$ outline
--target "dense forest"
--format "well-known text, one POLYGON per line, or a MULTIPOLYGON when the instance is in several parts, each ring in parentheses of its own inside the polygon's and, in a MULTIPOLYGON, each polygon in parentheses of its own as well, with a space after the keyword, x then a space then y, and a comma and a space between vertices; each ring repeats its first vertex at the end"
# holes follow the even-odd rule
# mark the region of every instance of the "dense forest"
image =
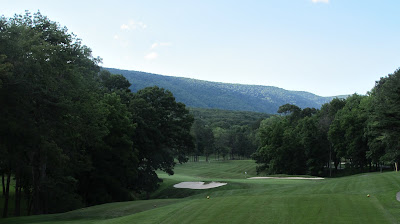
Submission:
POLYGON ((194 146, 190 132, 193 121, 193 117, 183 103, 178 103, 170 91, 156 87, 148 87, 133 93, 128 88, 132 85, 121 75, 114 75, 99 68, 100 59, 92 56, 89 48, 81 44, 80 40, 65 28, 38 13, 32 14, 28 13, 8 19, 0 17, 0 173, 2 177, 2 195, 4 199, 3 216, 7 217, 11 179, 15 180, 15 200, 14 215, 19 216, 23 207, 23 214, 39 214, 60 212, 87 206, 109 202, 130 200, 155 190, 160 180, 155 171, 160 170, 172 175, 175 162, 185 162, 194 146), (28 205, 22 207, 21 202, 28 205))
MULTIPOLYGON (((121 74, 134 84, 130 89, 134 92, 143 88, 156 85, 169 90, 174 94, 178 102, 182 102, 189 107, 219 109, 227 110, 248 111, 260 112, 264 113, 275 114, 279 107, 284 104, 288 103, 296 105, 301 108, 311 107, 320 108, 322 104, 326 103, 337 97, 322 97, 308 92, 298 91, 291 91, 276 87, 270 86, 248 85, 212 82, 186 78, 159 75, 148 73, 135 71, 131 71, 109 68, 103 68, 115 74, 121 74)), ((347 96, 337 96, 340 98, 347 96)))
POLYGON ((259 143, 257 136, 257 132, 261 121, 271 116, 270 115, 262 113, 242 111, 229 111, 216 109, 190 108, 190 112, 194 115, 195 120, 192 129, 192 134, 194 138, 195 149, 191 157, 193 161, 198 161, 198 155, 204 155, 207 161, 212 154, 217 160, 224 159, 238 159, 249 158, 257 150, 259 143))
POLYGON ((345 99, 335 99, 328 103, 324 104, 320 110, 308 108, 302 109, 294 105, 287 104, 280 107, 278 111, 279 116, 274 116, 263 121, 260 126, 259 131, 261 146, 253 156, 259 165, 258 171, 265 170, 269 173, 276 173, 322 175, 335 174, 339 168, 346 168, 350 173, 377 170, 385 166, 397 168, 400 156, 400 69, 377 81, 374 88, 365 96, 355 94, 345 99))

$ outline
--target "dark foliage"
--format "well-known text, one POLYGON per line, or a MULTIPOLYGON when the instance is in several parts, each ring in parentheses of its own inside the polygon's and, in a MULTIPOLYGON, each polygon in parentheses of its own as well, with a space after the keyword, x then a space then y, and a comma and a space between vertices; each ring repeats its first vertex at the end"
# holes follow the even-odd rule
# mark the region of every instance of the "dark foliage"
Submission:
POLYGON ((38 13, 32 15, 28 12, 9 19, 0 17, 0 172, 2 176, 4 202, 3 211, 4 218, 8 215, 10 180, 15 178, 15 208, 14 215, 20 215, 22 200, 27 201, 27 214, 42 214, 66 211, 89 205, 134 199, 134 193, 150 192, 156 189, 159 180, 155 171, 160 169, 172 175, 176 159, 184 163, 193 146, 190 130, 193 120, 184 104, 176 102, 171 92, 155 87, 143 89, 134 94, 128 89, 131 84, 124 76, 112 74, 99 68, 100 59, 92 57, 90 49, 81 44, 80 40, 59 25, 38 13))

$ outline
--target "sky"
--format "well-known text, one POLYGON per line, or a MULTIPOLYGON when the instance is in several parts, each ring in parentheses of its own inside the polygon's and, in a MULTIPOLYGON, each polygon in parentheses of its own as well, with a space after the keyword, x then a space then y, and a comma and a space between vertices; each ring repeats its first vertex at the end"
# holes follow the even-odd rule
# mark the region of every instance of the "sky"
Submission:
POLYGON ((15 0, 1 2, 0 15, 11 17, 15 14, 22 14, 27 10, 33 13, 39 11, 53 21, 57 22, 79 37, 85 45, 92 49, 93 56, 102 58, 101 66, 129 70, 133 70, 166 75, 229 83, 275 86, 289 90, 306 91, 322 96, 332 96, 357 93, 365 94, 372 89, 376 81, 398 69, 400 65, 400 13, 400 1, 396 0, 252 0, 242 1, 228 0, 147 0, 135 1, 71 0, 67 1, 47 0, 15 0))

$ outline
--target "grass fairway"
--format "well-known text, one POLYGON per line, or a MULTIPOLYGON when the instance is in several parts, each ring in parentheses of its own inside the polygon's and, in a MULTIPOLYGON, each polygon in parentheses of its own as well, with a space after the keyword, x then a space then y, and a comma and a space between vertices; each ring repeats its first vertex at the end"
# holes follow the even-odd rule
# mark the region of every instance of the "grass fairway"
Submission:
POLYGON ((243 172, 247 171, 247 177, 255 175, 255 165, 253 161, 229 161, 225 162, 200 162, 177 165, 174 176, 159 174, 165 180, 161 187, 153 196, 161 199, 106 204, 73 211, 67 213, 16 218, 0 219, 0 223, 130 223, 285 223, 400 223, 400 203, 395 199, 396 192, 400 191, 400 173, 391 172, 362 174, 346 177, 321 180, 291 180, 273 179, 247 180, 243 172), (212 189, 203 190, 175 189, 173 185, 183 181, 219 181, 228 183, 228 185, 212 189), (210 199, 205 198, 209 195, 210 199))

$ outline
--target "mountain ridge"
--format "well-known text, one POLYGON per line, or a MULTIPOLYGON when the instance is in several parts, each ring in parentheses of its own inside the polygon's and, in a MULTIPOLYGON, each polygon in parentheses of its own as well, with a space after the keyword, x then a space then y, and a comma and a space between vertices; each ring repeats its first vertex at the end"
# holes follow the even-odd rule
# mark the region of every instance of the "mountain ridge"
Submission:
POLYGON ((286 90, 279 87, 258 85, 215 82, 181 77, 169 76, 138 71, 117 69, 113 68, 102 68, 114 74, 120 74, 127 78, 132 85, 130 89, 135 92, 143 88, 156 85, 162 88, 167 89, 173 93, 177 101, 184 103, 189 107, 206 108, 229 110, 262 112, 273 114, 277 112, 278 107, 287 103, 294 104, 302 108, 310 107, 319 108, 324 104, 336 97, 324 97, 305 91, 296 91, 286 90))

